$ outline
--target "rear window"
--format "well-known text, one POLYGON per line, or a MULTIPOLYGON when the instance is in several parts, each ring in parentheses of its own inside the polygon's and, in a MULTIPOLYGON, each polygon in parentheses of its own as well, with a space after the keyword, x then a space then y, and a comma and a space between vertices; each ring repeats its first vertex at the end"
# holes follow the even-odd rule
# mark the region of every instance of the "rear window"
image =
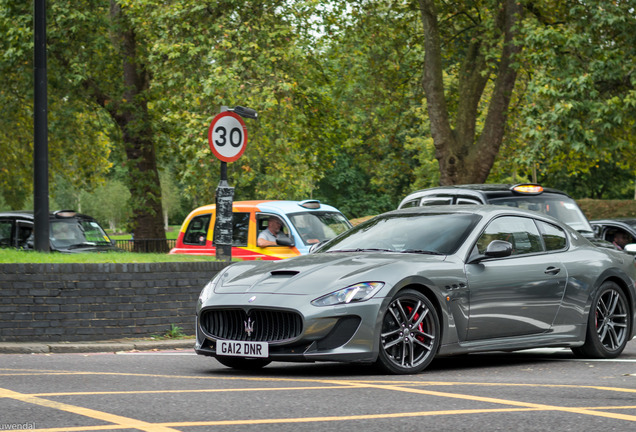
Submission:
MULTIPOLYGON (((196 245, 205 246, 211 219, 211 214, 205 214, 194 217, 189 224, 184 235, 183 244, 196 245)), ((250 213, 245 213, 233 213, 232 242, 232 246, 247 246, 248 233, 249 229, 249 219, 250 213)))
POLYGON ((489 204, 509 206, 522 209, 535 211, 549 215, 567 224, 574 229, 578 231, 583 231, 592 232, 592 229, 587 219, 578 206, 575 201, 568 197, 556 194, 543 194, 538 196, 515 196, 500 198, 493 198, 489 200, 489 204))
POLYGON ((541 221, 537 221, 544 243, 546 247, 546 250, 550 251, 563 250, 567 245, 567 239, 564 231, 559 228, 555 226, 541 221))
POLYGON ((205 245, 211 217, 211 213, 194 217, 190 222, 185 232, 183 240, 184 244, 195 245, 205 245))

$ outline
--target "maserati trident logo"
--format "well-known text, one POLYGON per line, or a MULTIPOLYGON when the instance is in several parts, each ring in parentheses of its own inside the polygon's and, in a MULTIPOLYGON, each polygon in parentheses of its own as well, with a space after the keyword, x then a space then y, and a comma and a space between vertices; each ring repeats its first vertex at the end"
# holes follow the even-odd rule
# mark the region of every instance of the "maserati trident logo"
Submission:
POLYGON ((247 334, 249 338, 254 330, 254 327, 255 321, 252 321, 251 318, 250 319, 249 316, 247 321, 244 321, 245 326, 244 328, 247 334))

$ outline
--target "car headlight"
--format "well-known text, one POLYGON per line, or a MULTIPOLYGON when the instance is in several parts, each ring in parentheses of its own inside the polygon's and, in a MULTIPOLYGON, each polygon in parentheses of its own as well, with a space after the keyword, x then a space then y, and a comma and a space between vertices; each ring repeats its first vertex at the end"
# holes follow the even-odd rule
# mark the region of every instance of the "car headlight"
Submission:
POLYGON ((384 286, 384 282, 364 282, 356 284, 350 286, 315 299, 310 303, 315 306, 329 306, 341 304, 347 304, 355 302, 362 302, 371 298, 384 286))

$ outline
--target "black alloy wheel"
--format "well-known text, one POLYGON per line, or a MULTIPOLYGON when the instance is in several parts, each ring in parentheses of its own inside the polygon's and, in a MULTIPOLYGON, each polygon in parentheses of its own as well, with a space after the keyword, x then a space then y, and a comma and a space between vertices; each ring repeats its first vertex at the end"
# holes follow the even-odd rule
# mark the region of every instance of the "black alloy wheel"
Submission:
POLYGON ((632 326, 631 313, 625 293, 616 283, 609 281, 603 283, 595 297, 588 318, 586 339, 583 346, 571 349, 577 356, 587 358, 614 358, 620 355, 627 343, 632 326))
POLYGON ((398 293, 393 299, 383 317, 380 338, 379 354, 377 364, 387 372, 395 374, 413 374, 421 372, 428 366, 435 356, 439 347, 441 330, 437 313, 431 301, 424 295, 416 290, 406 289, 398 293))

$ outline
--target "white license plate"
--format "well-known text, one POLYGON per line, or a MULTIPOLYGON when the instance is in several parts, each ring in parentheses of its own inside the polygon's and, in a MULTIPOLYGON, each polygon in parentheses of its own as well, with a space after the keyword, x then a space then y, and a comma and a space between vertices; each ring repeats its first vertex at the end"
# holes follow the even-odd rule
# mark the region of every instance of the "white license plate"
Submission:
POLYGON ((268 343, 264 342, 233 341, 232 341, 224 340, 217 342, 217 349, 216 351, 217 355, 247 357, 252 357, 267 358, 269 354, 268 351, 268 343))

